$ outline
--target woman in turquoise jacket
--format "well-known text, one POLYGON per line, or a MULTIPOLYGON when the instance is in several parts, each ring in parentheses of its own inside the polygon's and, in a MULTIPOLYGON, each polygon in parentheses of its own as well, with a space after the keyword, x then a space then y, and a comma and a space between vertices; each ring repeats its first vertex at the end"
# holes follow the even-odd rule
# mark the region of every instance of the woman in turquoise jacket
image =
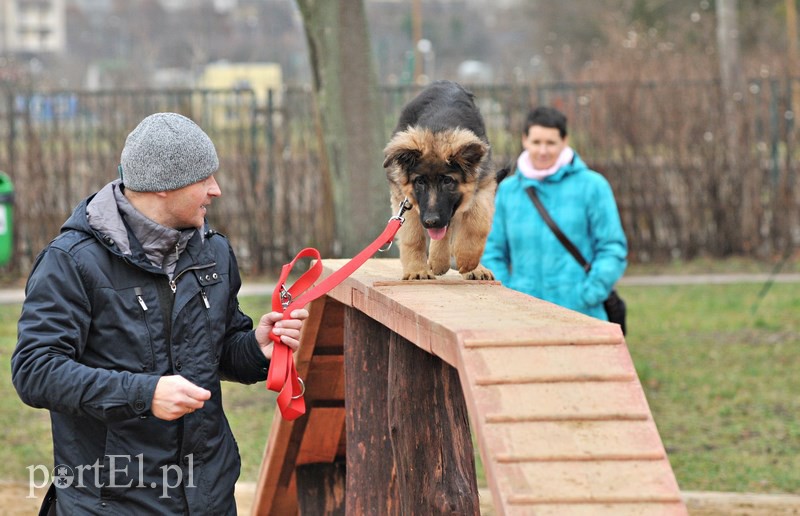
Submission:
POLYGON ((530 295, 603 320, 609 320, 602 304, 626 269, 627 244, 613 192, 607 180, 600 174, 590 169, 568 144, 566 117, 556 109, 540 107, 528 114, 522 140, 524 151, 518 159, 515 174, 502 181, 498 187, 493 224, 481 261, 503 285, 530 295), (525 190, 532 186, 550 216, 592 266, 588 273, 565 248, 542 218, 525 190))

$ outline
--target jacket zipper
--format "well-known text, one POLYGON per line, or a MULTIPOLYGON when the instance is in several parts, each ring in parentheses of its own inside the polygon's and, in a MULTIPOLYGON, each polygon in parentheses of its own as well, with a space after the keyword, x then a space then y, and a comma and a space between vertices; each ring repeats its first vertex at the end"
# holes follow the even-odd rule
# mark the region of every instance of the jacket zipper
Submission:
POLYGON ((134 290, 138 303, 142 310, 142 317, 148 332, 148 340, 150 343, 150 363, 146 366, 151 370, 155 368, 155 351, 153 347, 152 339, 149 334, 150 334, 150 328, 147 319, 147 315, 148 307, 145 302, 143 298, 143 292, 141 287, 135 287, 134 290))
POLYGON ((206 309, 205 316, 206 314, 206 334, 209 340, 209 347, 212 355, 214 359, 214 363, 217 364, 219 361, 219 355, 215 347, 214 342, 212 330, 212 326, 210 314, 210 303, 207 296, 205 289, 202 289, 200 293, 204 305, 206 309))
POLYGON ((148 308, 142 296, 142 289, 139 287, 135 287, 134 291, 140 306, 145 313, 148 309, 148 308))
POLYGON ((212 262, 207 264, 193 266, 182 270, 181 272, 174 276, 172 280, 169 281, 169 285, 171 289, 173 294, 175 294, 177 290, 177 280, 185 273, 189 271, 202 269, 214 266, 216 265, 216 262, 212 262))

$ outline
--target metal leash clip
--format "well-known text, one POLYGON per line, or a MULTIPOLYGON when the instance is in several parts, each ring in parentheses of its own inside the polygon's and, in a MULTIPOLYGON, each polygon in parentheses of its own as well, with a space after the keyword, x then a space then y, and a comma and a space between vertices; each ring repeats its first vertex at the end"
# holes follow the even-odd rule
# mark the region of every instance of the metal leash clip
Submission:
POLYGON ((411 202, 410 202, 407 197, 400 203, 398 213, 394 216, 388 220, 398 220, 402 223, 404 222, 404 218, 402 216, 404 212, 410 210, 412 206, 411 202))
MULTIPOLYGON (((401 225, 404 223, 404 219, 402 216, 404 212, 409 210, 413 207, 411 203, 407 197, 400 203, 398 213, 390 218, 389 220, 399 220, 401 225)), ((377 250, 379 252, 385 252, 392 248, 393 241, 389 241, 386 247, 382 247, 377 250)))
POLYGON ((280 301, 282 306, 285 311, 292 302, 292 296, 290 292, 285 288, 285 285, 281 285, 280 290, 280 301))

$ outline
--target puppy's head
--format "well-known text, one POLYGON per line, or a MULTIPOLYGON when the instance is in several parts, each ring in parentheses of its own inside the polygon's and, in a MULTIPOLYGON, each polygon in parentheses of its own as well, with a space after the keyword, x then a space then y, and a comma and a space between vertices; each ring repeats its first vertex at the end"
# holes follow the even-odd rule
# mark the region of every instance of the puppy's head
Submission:
POLYGON ((432 239, 442 239, 453 216, 461 206, 468 206, 482 172, 482 166, 489 150, 488 144, 479 138, 470 130, 458 128, 435 132, 426 128, 410 127, 404 131, 397 132, 384 149, 385 159, 384 163, 389 181, 407 197, 419 212, 421 221, 432 239))

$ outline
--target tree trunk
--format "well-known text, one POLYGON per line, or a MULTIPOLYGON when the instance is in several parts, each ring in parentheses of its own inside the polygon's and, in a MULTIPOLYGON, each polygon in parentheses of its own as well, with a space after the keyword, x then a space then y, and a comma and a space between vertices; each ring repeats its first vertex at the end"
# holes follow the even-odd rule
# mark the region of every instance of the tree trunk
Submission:
POLYGON ((737 0, 716 0, 717 26, 717 37, 720 59, 721 90, 723 106, 723 116, 722 121, 725 140, 725 173, 718 182, 720 206, 738 206, 737 210, 726 209, 719 212, 725 219, 718 222, 723 233, 726 237, 725 247, 729 253, 752 252, 758 241, 758 183, 757 170, 748 166, 750 161, 746 146, 742 144, 742 132, 743 118, 740 112, 745 98, 746 87, 739 61, 739 46, 738 9, 737 0))
POLYGON ((786 10, 787 48, 789 67, 787 84, 791 92, 791 102, 790 109, 795 115, 794 119, 787 124, 786 139, 786 164, 779 190, 781 198, 780 203, 783 214, 779 223, 778 234, 782 236, 785 257, 793 252, 794 244, 792 233, 793 221, 798 219, 798 209, 795 200, 795 174, 796 164, 794 148, 797 137, 797 131, 798 115, 800 115, 800 43, 798 39, 798 18, 796 0, 786 0, 785 5, 786 10))
POLYGON ((383 228, 390 215, 388 187, 382 167, 383 158, 382 149, 388 138, 384 131, 377 90, 377 82, 373 71, 364 0, 296 0, 304 21, 312 70, 313 86, 320 114, 323 144, 326 154, 322 172, 328 175, 335 205, 336 244, 333 253, 346 257, 353 256, 374 239, 383 228))

